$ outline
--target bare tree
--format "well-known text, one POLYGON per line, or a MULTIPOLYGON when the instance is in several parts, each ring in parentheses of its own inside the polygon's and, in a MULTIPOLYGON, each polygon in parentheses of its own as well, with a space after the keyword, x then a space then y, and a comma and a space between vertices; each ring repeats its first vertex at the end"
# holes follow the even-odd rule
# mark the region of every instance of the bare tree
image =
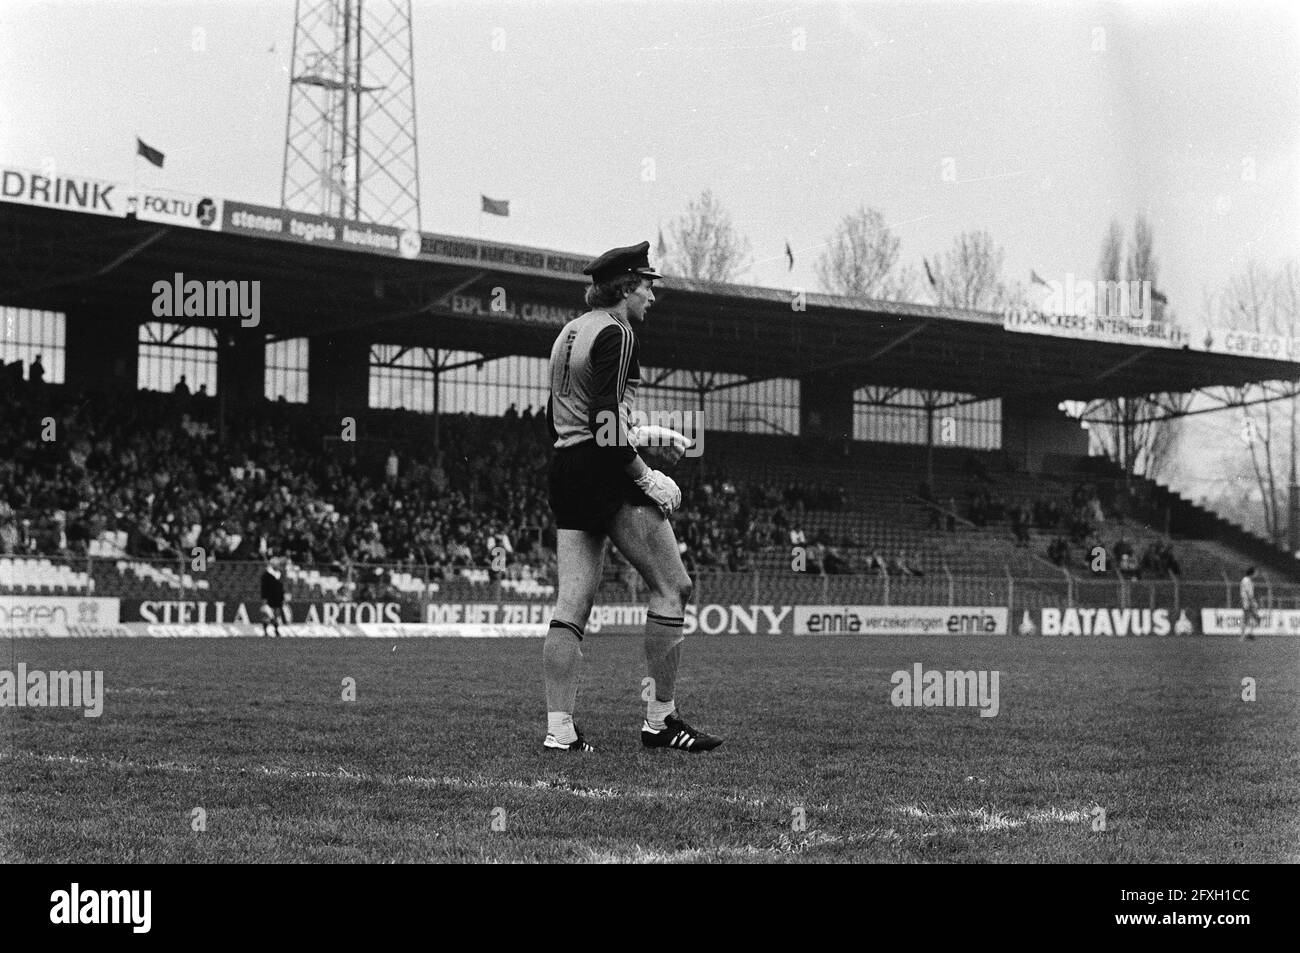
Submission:
POLYGON ((888 226, 879 210, 864 205, 842 219, 835 233, 827 242, 824 250, 816 265, 817 274, 823 289, 834 294, 865 297, 878 300, 901 301, 910 300, 915 284, 915 271, 911 268, 898 266, 900 239, 888 226))
POLYGON ((1008 284, 1004 286, 1002 308, 1023 309, 1029 309, 1033 307, 1033 297, 1028 286, 1021 279, 1014 279, 1008 284))
MULTIPOLYGON (((1103 416, 1108 423, 1100 423, 1090 428, 1103 451, 1127 471, 1154 479, 1167 473, 1182 430, 1178 415, 1186 411, 1190 398, 1187 394, 1163 393, 1110 399, 1102 402, 1103 416)), ((1125 257, 1123 229, 1117 221, 1112 220, 1103 239, 1097 277, 1099 281, 1150 281, 1152 289, 1156 287, 1159 266, 1154 252, 1154 231, 1145 217, 1140 216, 1135 220, 1133 241, 1125 257)), ((1176 321, 1173 312, 1156 305, 1151 319, 1176 321)))
POLYGON ((1098 279, 1103 280, 1120 280, 1123 274, 1124 232, 1121 224, 1112 218, 1103 241, 1098 270, 1098 279))
POLYGON ((991 311, 1001 310, 1008 303, 1008 290, 1001 276, 1004 254, 986 230, 959 234, 949 252, 937 257, 930 266, 931 279, 938 304, 953 307, 991 311))
MULTIPOLYGON (((1286 544, 1289 525, 1288 493, 1296 447, 1297 401, 1293 382, 1257 382, 1238 387, 1220 388, 1219 396, 1227 403, 1239 405, 1240 436, 1245 452, 1238 458, 1239 475, 1256 489, 1241 498, 1250 509, 1236 514, 1248 525, 1261 525, 1266 536, 1279 545, 1286 544)), ((1294 337, 1300 296, 1300 265, 1293 259, 1274 273, 1254 262, 1233 279, 1212 305, 1217 326, 1262 334, 1294 337)))
POLYGON ((722 282, 731 281, 743 270, 750 255, 749 241, 738 234, 732 224, 730 216, 710 190, 705 190, 698 199, 688 202, 687 212, 670 225, 671 240, 667 255, 667 274, 695 279, 722 282))

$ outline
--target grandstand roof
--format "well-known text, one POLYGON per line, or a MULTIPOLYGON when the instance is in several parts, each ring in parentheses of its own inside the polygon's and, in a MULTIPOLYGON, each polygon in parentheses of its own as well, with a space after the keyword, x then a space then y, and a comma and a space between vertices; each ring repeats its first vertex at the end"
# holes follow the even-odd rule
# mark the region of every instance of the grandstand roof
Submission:
MULTIPOLYGON (((280 236, 268 238, 0 201, 0 304, 72 312, 92 308, 107 320, 152 320, 153 284, 181 272, 187 280, 260 280, 263 330, 277 338, 358 332, 375 342, 476 351, 492 357, 513 354, 547 356, 557 329, 570 314, 580 313, 584 256, 429 234, 418 235, 421 251, 416 259, 280 236), (507 311, 493 311, 494 293, 507 311)), ((1185 348, 1142 346, 1009 331, 999 314, 807 294, 805 311, 792 309, 789 290, 668 279, 656 291, 658 299, 642 332, 644 364, 759 378, 835 374, 848 383, 965 392, 980 396, 1086 399, 1297 378, 1298 363, 1185 348)), ((215 325, 224 319, 190 318, 185 323, 215 325)))

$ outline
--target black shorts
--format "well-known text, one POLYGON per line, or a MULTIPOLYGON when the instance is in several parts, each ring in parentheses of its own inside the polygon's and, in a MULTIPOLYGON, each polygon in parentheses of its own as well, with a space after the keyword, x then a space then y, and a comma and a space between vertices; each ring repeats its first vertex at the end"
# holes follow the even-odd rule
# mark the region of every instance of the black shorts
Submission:
POLYGON ((573 447, 556 450, 551 462, 549 474, 549 500, 558 528, 598 532, 606 532, 609 521, 625 505, 657 506, 625 473, 615 454, 591 440, 573 447))

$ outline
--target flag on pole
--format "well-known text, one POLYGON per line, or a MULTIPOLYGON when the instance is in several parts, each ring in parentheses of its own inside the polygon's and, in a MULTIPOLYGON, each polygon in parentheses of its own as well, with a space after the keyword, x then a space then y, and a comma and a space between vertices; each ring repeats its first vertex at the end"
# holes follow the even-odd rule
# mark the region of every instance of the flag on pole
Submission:
POLYGON ((1031 280, 1033 283, 1045 286, 1050 287, 1049 283, 1036 273, 1038 272, 1031 269, 1031 280))
POLYGON ((137 155, 141 156, 149 162, 159 168, 163 167, 165 158, 164 153, 147 145, 137 136, 137 155))
POLYGON ((509 200, 495 200, 481 195, 482 206, 481 211, 487 213, 500 216, 509 216, 509 200))
POLYGON ((656 258, 663 259, 666 255, 666 245, 661 226, 658 230, 658 239, 656 249, 656 258))
POLYGON ((794 257, 792 249, 788 240, 785 242, 785 253, 789 263, 788 270, 792 270, 794 265, 794 257))
POLYGON ((1168 300, 1166 296, 1153 288, 1151 294, 1152 300, 1162 304, 1167 304, 1168 300))
POLYGON ((923 262, 927 278, 930 284, 936 291, 938 290, 937 283, 927 259, 923 258, 923 262))

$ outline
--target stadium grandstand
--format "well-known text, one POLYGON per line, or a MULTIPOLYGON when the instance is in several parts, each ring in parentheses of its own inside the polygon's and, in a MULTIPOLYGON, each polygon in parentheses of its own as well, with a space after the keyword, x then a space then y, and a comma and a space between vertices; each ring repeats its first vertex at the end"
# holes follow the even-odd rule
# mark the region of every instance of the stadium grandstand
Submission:
MULTIPOLYGON (((552 601, 554 532, 546 502, 546 358, 558 328, 580 313, 586 256, 350 222, 202 196, 168 196, 168 207, 110 183, 5 169, 0 211, 0 355, 0 594, 118 598, 151 622, 158 606, 255 603, 266 557, 284 557, 295 603, 422 620, 430 605, 552 601)), ((1012 613, 1075 604, 1184 609, 1229 605, 1244 565, 1258 565, 1262 602, 1276 608, 1300 608, 1295 558, 1162 486, 1088 453, 1088 434, 1063 403, 1294 378, 1294 363, 1208 342, 1139 342, 1025 333, 1008 316, 668 278, 642 333, 642 405, 669 413, 700 412, 705 425, 699 452, 676 470, 686 498, 674 520, 699 603, 1006 607, 1012 613)), ((637 574, 612 556, 600 600, 637 602, 637 574)))

